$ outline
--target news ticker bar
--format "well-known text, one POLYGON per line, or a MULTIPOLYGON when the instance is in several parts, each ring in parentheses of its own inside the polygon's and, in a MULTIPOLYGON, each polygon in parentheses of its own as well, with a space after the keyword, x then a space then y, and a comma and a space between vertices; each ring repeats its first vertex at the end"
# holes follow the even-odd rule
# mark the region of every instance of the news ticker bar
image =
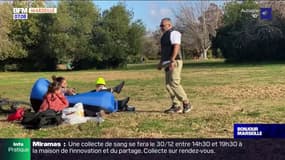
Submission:
POLYGON ((156 159, 196 159, 194 160, 205 159, 217 160, 224 159, 251 159, 250 157, 261 160, 268 159, 268 155, 273 159, 285 159, 285 152, 284 148, 285 144, 285 139, 215 139, 0 139, 0 151, 1 159, 10 160, 39 160, 62 159, 72 160, 109 159, 149 159, 147 160, 156 159))
POLYGON ((285 124, 234 124, 234 138, 257 138, 255 139, 262 138, 285 138, 285 124))

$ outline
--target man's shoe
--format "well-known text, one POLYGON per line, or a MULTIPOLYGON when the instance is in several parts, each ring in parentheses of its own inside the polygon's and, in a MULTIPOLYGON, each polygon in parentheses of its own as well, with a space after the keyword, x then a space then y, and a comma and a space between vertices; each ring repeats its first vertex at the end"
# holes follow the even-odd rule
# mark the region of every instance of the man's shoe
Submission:
POLYGON ((183 113, 186 113, 191 111, 193 107, 190 105, 190 103, 186 104, 183 104, 183 113))
POLYGON ((128 97, 122 100, 119 100, 118 103, 118 111, 125 111, 125 110, 130 99, 130 97, 128 97))
POLYGON ((167 113, 181 113, 182 111, 181 107, 177 106, 173 106, 175 105, 172 106, 168 109, 163 112, 167 113))
POLYGON ((124 109, 124 111, 129 112, 134 112, 135 111, 135 107, 126 105, 124 109))
POLYGON ((115 92, 119 94, 121 91, 125 83, 123 80, 120 84, 113 88, 113 92, 115 92))

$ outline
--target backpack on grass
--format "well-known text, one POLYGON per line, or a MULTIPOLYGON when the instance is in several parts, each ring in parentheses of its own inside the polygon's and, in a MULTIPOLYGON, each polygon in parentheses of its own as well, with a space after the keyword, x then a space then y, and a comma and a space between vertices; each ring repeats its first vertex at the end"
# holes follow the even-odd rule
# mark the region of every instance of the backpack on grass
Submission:
POLYGON ((62 123, 62 117, 61 119, 62 114, 61 112, 57 112, 51 109, 48 109, 48 110, 41 112, 36 112, 38 113, 32 112, 25 112, 22 120, 21 123, 27 129, 36 129, 49 127, 56 126, 62 123))

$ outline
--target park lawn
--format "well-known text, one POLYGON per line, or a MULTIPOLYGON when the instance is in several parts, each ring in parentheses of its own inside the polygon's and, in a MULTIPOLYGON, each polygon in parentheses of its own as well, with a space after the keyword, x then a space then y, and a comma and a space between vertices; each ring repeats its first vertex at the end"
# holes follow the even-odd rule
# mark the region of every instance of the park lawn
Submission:
POLYGON ((82 92, 94 89, 96 77, 103 76, 107 81, 107 86, 114 86, 123 80, 127 81, 121 94, 115 96, 119 99, 129 96, 131 97, 129 104, 136 107, 136 112, 119 112, 110 114, 104 116, 105 121, 99 125, 93 122, 75 125, 61 125, 57 127, 34 130, 26 130, 17 122, 12 123, 4 121, 8 115, 0 114, 0 138, 7 138, 21 137, 40 138, 144 138, 148 137, 159 138, 233 138, 233 123, 285 123, 285 64, 275 63, 241 64, 227 64, 220 60, 209 60, 207 61, 189 61, 185 62, 182 74, 182 84, 190 99, 194 107, 192 111, 186 114, 166 114, 162 112, 170 106, 170 101, 164 86, 164 72, 155 69, 156 65, 152 63, 148 64, 143 64, 129 65, 127 69, 117 70, 95 70, 60 72, 4 72, 0 73, 0 96, 3 98, 9 98, 15 100, 29 101, 29 94, 34 81, 41 77, 51 78, 52 74, 65 76, 69 81, 70 87, 76 88, 78 92, 82 92))

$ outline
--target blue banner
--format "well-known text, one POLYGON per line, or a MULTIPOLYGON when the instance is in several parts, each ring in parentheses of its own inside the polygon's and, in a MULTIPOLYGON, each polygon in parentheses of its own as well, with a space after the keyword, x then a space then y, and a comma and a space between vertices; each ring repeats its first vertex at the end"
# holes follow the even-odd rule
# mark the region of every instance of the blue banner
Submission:
POLYGON ((234 124, 234 138, 285 138, 285 124, 234 124))
POLYGON ((272 8, 260 8, 260 18, 263 20, 271 20, 272 18, 272 8))

